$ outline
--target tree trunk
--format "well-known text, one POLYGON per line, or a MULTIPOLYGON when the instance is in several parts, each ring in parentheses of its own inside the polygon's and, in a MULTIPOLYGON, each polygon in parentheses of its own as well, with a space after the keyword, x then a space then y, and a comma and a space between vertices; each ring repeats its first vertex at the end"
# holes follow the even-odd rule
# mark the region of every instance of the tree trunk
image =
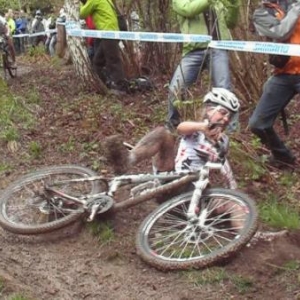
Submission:
MULTIPOLYGON (((92 67, 87 51, 85 38, 75 37, 69 36, 67 33, 67 40, 68 50, 72 59, 76 74, 80 77, 84 86, 97 92, 103 94, 107 94, 107 88, 97 75, 92 69, 92 67)), ((79 15, 79 1, 75 0, 65 0, 65 8, 67 16, 67 22, 71 21, 80 22, 79 15)))

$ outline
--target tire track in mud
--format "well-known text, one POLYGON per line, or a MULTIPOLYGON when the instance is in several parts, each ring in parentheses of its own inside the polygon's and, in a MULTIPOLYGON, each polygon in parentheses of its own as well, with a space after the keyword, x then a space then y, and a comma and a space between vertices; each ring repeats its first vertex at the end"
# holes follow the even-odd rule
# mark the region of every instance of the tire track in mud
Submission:
MULTIPOLYGON (((97 240, 84 230, 79 233, 64 236, 57 233, 53 235, 49 234, 40 240, 29 237, 20 237, 12 235, 1 230, 1 249, 0 274, 7 279, 9 286, 30 292, 35 299, 70 300, 88 299, 92 300, 109 299, 131 300, 136 299, 187 299, 198 290, 190 284, 183 283, 178 273, 163 273, 149 267, 140 261, 138 257, 133 253, 126 257, 122 255, 110 258, 105 247, 100 245, 97 240)), ((210 295, 216 292, 210 291, 210 295)))

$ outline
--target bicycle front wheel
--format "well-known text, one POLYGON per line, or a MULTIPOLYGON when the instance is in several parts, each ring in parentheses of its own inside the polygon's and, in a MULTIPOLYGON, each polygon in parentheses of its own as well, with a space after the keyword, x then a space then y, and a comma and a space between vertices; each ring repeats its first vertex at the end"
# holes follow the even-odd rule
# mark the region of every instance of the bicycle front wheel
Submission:
POLYGON ((247 195, 237 191, 219 188, 205 190, 203 194, 197 212, 197 220, 189 221, 187 217, 187 211, 192 195, 192 191, 176 197, 162 204, 147 217, 141 225, 138 231, 136 243, 138 253, 144 261, 161 270, 183 270, 193 268, 197 269, 207 267, 230 257, 246 245, 255 233, 258 225, 258 216, 254 201, 250 199, 247 195))
MULTIPOLYGON (((44 190, 45 183, 51 183, 63 180, 86 178, 97 175, 91 170, 79 166, 67 165, 65 166, 55 166, 42 169, 27 175, 15 182, 6 189, 0 198, 0 224, 4 229, 17 234, 24 234, 29 235, 49 232, 63 227, 81 218, 84 213, 83 205, 72 202, 68 202, 61 198, 55 197, 50 201, 45 197, 44 190)), ((95 181, 83 181, 74 183, 66 183, 58 188, 59 190, 74 197, 78 197, 82 195, 93 194, 99 192, 99 184, 95 181)))

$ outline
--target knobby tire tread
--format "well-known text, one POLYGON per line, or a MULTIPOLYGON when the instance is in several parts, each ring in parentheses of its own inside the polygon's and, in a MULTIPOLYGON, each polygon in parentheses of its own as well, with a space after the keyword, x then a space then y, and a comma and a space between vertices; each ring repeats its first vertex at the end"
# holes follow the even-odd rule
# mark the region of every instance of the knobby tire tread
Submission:
POLYGON ((195 269, 200 269, 211 266, 226 260, 233 256, 249 242, 257 230, 258 226, 258 215, 255 202, 245 194, 239 191, 220 188, 212 188, 206 190, 203 194, 203 197, 213 193, 232 195, 248 205, 250 217, 250 225, 246 228, 244 227, 240 235, 240 238, 231 245, 225 249, 223 248, 218 250, 213 256, 195 259, 192 261, 185 261, 179 262, 163 260, 147 250, 147 246, 144 245, 144 240, 145 238, 144 233, 149 224, 159 213, 163 209, 173 203, 180 200, 184 197, 191 197, 192 192, 188 192, 184 194, 177 196, 162 204, 155 210, 149 214, 139 227, 136 240, 136 244, 137 254, 148 264, 162 271, 182 270, 195 269))
MULTIPOLYGON (((4 205, 10 198, 11 194, 25 183, 33 182, 42 178, 47 175, 65 173, 81 175, 96 176, 97 174, 93 171, 87 168, 74 165, 63 165, 61 166, 55 166, 44 168, 28 174, 22 177, 16 181, 12 183, 9 187, 4 190, 4 192, 0 198, 0 226, 8 231, 16 234, 31 235, 41 234, 49 232, 65 227, 70 224, 78 220, 83 217, 84 212, 80 213, 76 213, 68 215, 60 219, 50 223, 41 224, 37 225, 26 225, 14 223, 4 217, 3 213, 4 205)), ((97 193, 97 185, 92 192, 97 193)))

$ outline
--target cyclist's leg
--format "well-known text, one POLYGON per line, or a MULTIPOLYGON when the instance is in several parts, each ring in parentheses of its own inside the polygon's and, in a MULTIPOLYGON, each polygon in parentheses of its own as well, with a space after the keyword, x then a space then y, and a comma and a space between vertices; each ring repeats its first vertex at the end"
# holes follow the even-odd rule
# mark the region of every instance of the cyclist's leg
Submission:
POLYGON ((153 158, 153 164, 155 168, 159 171, 170 171, 174 169, 175 145, 175 137, 164 127, 160 126, 155 129, 144 136, 130 152, 129 159, 131 163, 137 163, 141 161, 149 158, 153 158))
POLYGON ((174 169, 175 137, 165 127, 161 126, 154 129, 143 137, 132 150, 128 151, 124 145, 120 135, 116 135, 108 137, 105 142, 105 148, 104 146, 105 155, 108 161, 112 166, 115 172, 119 174, 125 173, 129 167, 134 165, 146 159, 154 158, 154 167, 159 171, 170 171, 174 169))
POLYGON ((244 226, 245 218, 246 217, 245 212, 242 206, 237 205, 235 202, 226 202, 225 204, 223 199, 214 199, 210 204, 209 210, 211 210, 213 214, 224 215, 228 214, 230 217, 230 222, 231 228, 237 231, 241 230, 244 226))

